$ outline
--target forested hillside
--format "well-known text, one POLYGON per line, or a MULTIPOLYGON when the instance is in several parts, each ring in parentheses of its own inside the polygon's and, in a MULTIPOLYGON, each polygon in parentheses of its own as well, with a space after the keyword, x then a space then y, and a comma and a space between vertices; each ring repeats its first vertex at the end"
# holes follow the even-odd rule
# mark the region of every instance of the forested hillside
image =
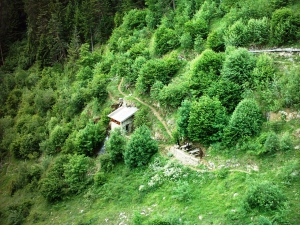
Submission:
POLYGON ((300 188, 300 67, 300 0, 122 0, 1 0, 0 5, 0 219, 0 224, 132 224, 137 225, 186 224, 300 224, 299 192, 300 188), (111 131, 105 145, 105 154, 99 152, 109 132, 109 120, 108 116, 119 98, 124 98, 126 102, 139 108, 134 119, 135 130, 130 134, 118 129, 111 131), (172 145, 190 142, 204 150, 204 155, 198 166, 188 166, 181 163, 168 151, 172 145), (293 52, 288 50, 274 53, 254 53, 250 50, 293 48, 293 52))

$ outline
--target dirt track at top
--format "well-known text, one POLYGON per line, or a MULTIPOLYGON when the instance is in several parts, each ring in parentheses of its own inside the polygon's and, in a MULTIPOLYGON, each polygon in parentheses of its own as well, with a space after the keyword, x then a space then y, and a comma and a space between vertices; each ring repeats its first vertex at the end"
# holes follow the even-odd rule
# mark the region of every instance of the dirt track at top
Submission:
MULTIPOLYGON (((140 99, 137 97, 132 96, 134 97, 134 98, 142 104, 146 106, 151 109, 151 110, 153 113, 157 118, 163 125, 169 136, 172 137, 172 135, 169 129, 168 128, 166 123, 157 111, 157 110, 150 105, 144 102, 140 99)), ((126 95, 121 89, 121 86, 123 82, 123 76, 118 86, 118 90, 123 96, 127 96, 126 95)))

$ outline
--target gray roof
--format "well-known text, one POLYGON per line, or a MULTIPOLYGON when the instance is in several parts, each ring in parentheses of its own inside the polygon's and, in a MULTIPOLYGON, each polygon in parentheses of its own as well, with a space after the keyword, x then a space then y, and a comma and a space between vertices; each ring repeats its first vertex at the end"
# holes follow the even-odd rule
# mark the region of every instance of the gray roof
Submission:
POLYGON ((120 122, 122 122, 131 117, 138 109, 139 108, 133 107, 121 107, 119 108, 108 115, 108 117, 120 122))

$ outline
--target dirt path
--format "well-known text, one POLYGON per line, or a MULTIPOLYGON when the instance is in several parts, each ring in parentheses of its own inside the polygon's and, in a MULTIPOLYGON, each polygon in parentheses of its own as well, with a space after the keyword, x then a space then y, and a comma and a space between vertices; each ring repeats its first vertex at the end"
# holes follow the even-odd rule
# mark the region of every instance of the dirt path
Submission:
POLYGON ((114 99, 114 98, 111 93, 107 90, 109 97, 114 103, 118 103, 118 100, 114 99))
POLYGON ((295 52, 300 52, 300 49, 294 48, 275 48, 273 49, 257 49, 259 50, 254 49, 250 49, 249 52, 254 53, 260 53, 267 52, 271 53, 282 52, 286 52, 290 53, 295 52))
MULTIPOLYGON (((146 106, 151 109, 151 110, 153 113, 157 118, 163 125, 169 136, 172 137, 172 135, 170 131, 167 126, 167 125, 163 119, 157 111, 157 110, 150 105, 144 102, 140 99, 136 97, 133 97, 142 104, 146 106)), ((123 82, 123 76, 118 86, 118 89, 120 93, 124 96, 126 96, 126 94, 121 90, 121 86, 123 82)))

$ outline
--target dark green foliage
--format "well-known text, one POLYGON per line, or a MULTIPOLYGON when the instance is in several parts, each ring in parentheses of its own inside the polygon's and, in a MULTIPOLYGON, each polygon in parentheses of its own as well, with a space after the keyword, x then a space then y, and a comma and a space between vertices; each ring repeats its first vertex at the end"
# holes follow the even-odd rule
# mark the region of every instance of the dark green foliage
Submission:
POLYGON ((91 122, 89 122, 83 129, 79 130, 76 136, 74 143, 76 147, 75 152, 79 154, 83 154, 89 156, 93 155, 93 150, 104 140, 105 136, 105 132, 103 132, 103 128, 99 123, 95 124, 91 122))
POLYGON ((272 222, 267 218, 263 216, 259 216, 258 220, 257 218, 257 223, 255 224, 260 225, 272 225, 272 222))
POLYGON ((65 179, 65 181, 68 186, 68 192, 71 193, 78 193, 85 187, 87 180, 87 172, 89 165, 89 158, 82 155, 68 155, 68 162, 63 165, 63 176, 65 179))
POLYGON ((253 83, 252 72, 255 66, 255 58, 248 51, 248 50, 241 48, 239 48, 232 51, 227 54, 225 59, 221 73, 222 77, 229 80, 230 81, 238 84, 245 88, 246 87, 250 86, 251 87, 253 83))
POLYGON ((228 113, 232 113, 233 112, 235 108, 242 99, 242 93, 243 91, 240 85, 225 79, 220 79, 219 81, 211 84, 211 85, 206 92, 208 96, 213 97, 217 97, 225 108, 226 108, 228 113))
POLYGON ((114 166, 114 165, 110 156, 110 154, 101 154, 99 157, 99 158, 101 169, 102 170, 105 172, 108 172, 112 170, 114 166))
POLYGON ((187 136, 188 138, 188 126, 189 118, 192 104, 189 100, 185 100, 181 103, 181 107, 178 110, 177 121, 176 119, 177 129, 178 130, 180 137, 186 138, 187 136))
POLYGON ((264 144, 264 152, 267 153, 274 153, 280 150, 280 144, 278 136, 277 137, 276 133, 272 132, 267 136, 267 138, 264 144))
POLYGON ((248 189, 246 193, 245 204, 247 206, 251 209, 257 208, 261 211, 268 211, 280 209, 283 206, 286 199, 281 189, 276 185, 272 183, 266 181, 261 183, 253 185, 248 189))
POLYGON ((271 22, 271 39, 272 43, 276 45, 280 45, 294 41, 298 38, 299 33, 300 29, 300 21, 292 10, 288 8, 282 8, 273 12, 271 22))
POLYGON ((192 49, 193 45, 193 40, 191 35, 189 34, 191 33, 184 33, 180 38, 181 47, 184 49, 192 49))
POLYGON ((221 140, 223 134, 223 130, 226 125, 227 121, 226 110, 218 99, 212 99, 206 96, 202 96, 199 100, 192 103, 188 125, 188 134, 189 138, 193 141, 202 143, 208 146, 210 144, 217 141, 221 140))
POLYGON ((29 201, 28 201, 9 206, 8 211, 9 214, 8 215, 9 223, 7 224, 12 225, 19 225, 24 223, 25 219, 29 216, 31 207, 32 207, 33 203, 29 201))
POLYGON ((161 56, 167 53, 172 50, 176 49, 180 45, 179 38, 174 30, 161 26, 156 30, 156 31, 154 34, 154 38, 155 42, 154 46, 154 50, 157 55, 161 56))
POLYGON ((254 136, 259 134, 261 130, 261 127, 263 120, 261 111, 259 107, 255 101, 251 99, 244 99, 238 104, 233 113, 229 121, 228 127, 225 130, 225 141, 229 144, 234 144, 237 140, 241 138, 254 136))
POLYGON ((163 89, 164 85, 161 81, 156 81, 152 86, 150 92, 150 94, 151 98, 156 100, 156 102, 159 98, 160 91, 163 89))
POLYGON ((113 129, 115 130, 111 131, 109 138, 105 143, 105 151, 109 154, 111 159, 113 163, 116 163, 122 161, 124 152, 125 150, 126 140, 122 133, 123 132, 119 129, 113 129))
POLYGON ((66 183, 63 176, 64 172, 64 164, 68 162, 68 157, 65 155, 56 158, 43 178, 40 182, 40 191, 43 196, 48 200, 46 201, 53 202, 62 199, 66 193, 66 183))
POLYGON ((158 150, 158 146, 155 140, 154 141, 151 137, 150 129, 145 126, 140 126, 142 127, 137 128, 133 134, 132 133, 131 138, 127 143, 124 155, 125 164, 132 168, 136 167, 145 166, 149 161, 152 155, 155 154, 158 150))

